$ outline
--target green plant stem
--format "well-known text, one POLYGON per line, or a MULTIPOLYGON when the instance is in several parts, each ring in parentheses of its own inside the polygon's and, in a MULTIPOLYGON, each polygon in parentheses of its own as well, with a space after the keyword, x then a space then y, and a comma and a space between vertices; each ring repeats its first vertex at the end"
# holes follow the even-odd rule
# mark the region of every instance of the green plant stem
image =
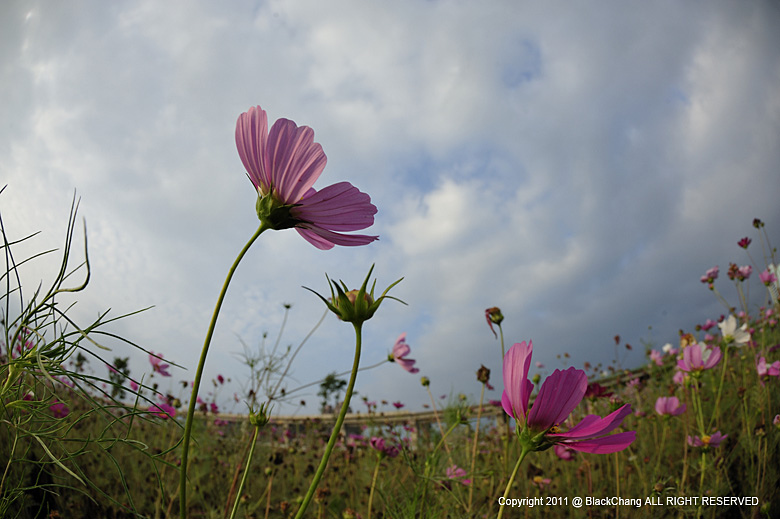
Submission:
POLYGON ((355 353, 351 375, 348 384, 344 400, 335 425, 318 468, 316 472, 305 497, 295 517, 297 519, 302 518, 314 494, 327 465, 329 458, 337 440, 350 403, 358 371, 362 342, 362 322, 355 322, 353 325, 355 329, 356 339, 355 353))
POLYGON ((713 424, 717 416, 719 423, 720 413, 720 404, 723 386, 724 386, 727 367, 729 354, 728 348, 725 344, 722 351, 723 355, 723 362, 720 381, 717 392, 713 415, 711 416, 708 430, 712 430, 713 424))
MULTIPOLYGON (((473 443, 472 448, 471 465, 469 473, 474 481, 474 475, 477 451, 479 433, 485 388, 485 384, 483 382, 482 386, 480 399, 473 443)), ((471 511, 473 500, 473 490, 475 485, 473 484, 469 486, 469 496, 467 512, 470 513, 471 511)))
MULTIPOLYGON (((431 401, 432 407, 440 433, 442 436, 442 442, 444 439, 445 435, 443 427, 441 422, 439 416, 435 401, 428 385, 426 389, 429 395, 431 401)), ((445 442, 444 446, 446 451, 447 451, 448 457, 451 463, 454 463, 452 459, 452 455, 448 445, 445 442)))
POLYGON ((179 497, 180 503, 180 519, 187 519, 187 474, 189 447, 197 398, 206 359, 219 313, 230 282, 237 267, 250 247, 263 232, 269 228, 263 221, 257 230, 243 248, 230 268, 218 298, 207 333, 193 384, 192 392, 189 404, 182 442, 182 454, 180 472, 179 497))
POLYGON ((254 452, 257 438, 260 428, 259 426, 255 426, 255 428, 250 449, 245 466, 244 474, 243 475, 237 491, 231 513, 229 519, 234 519, 241 497, 242 492, 248 475, 250 471, 250 467, 254 452))
MULTIPOLYGON (((441 438, 434 448, 428 456, 425 463, 424 480, 419 517, 425 517, 424 512, 425 500, 427 493, 428 484, 432 476, 430 476, 433 466, 433 462, 437 452, 439 451, 443 444, 446 448, 445 440, 449 435, 460 424, 456 422, 448 429, 446 433, 443 433, 441 438)), ((451 457, 450 459, 450 463, 454 464, 451 457)))
POLYGON ((379 470, 381 463, 382 458, 381 454, 377 454, 377 461, 373 475, 372 480, 369 497, 368 504, 367 519, 371 519, 372 513, 372 506, 375 489, 377 479, 379 470))
MULTIPOLYGON (((505 502, 508 495, 513 482, 515 478, 521 464, 525 457, 530 451, 529 449, 524 446, 508 482, 503 495, 503 502, 505 502)), ((497 519, 501 519, 503 513, 504 507, 503 503, 500 507, 497 517, 497 519)))

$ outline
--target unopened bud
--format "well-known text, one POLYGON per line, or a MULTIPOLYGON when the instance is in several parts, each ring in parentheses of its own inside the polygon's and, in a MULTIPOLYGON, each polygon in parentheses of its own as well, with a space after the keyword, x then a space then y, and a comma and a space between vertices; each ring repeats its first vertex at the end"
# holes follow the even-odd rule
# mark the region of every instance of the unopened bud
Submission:
POLYGON ((483 384, 487 384, 489 382, 490 372, 488 368, 483 365, 476 371, 478 381, 483 384))

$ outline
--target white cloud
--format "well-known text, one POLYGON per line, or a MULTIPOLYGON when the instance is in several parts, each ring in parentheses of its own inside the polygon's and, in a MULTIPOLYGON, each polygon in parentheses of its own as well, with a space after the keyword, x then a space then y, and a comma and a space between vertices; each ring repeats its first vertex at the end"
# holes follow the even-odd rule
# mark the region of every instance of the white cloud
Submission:
MULTIPOLYGON (((263 235, 239 268, 218 326, 209 371, 241 372, 230 353, 240 349, 237 334, 251 344, 279 324, 282 302, 294 303, 286 337, 299 341, 321 314, 322 305, 300 285, 326 292, 324 273, 356 284, 375 261, 379 287, 406 276, 394 292, 410 305, 387 304, 367 326, 366 363, 386 354, 404 329, 421 368, 442 386, 470 393, 472 372, 485 362, 499 378, 497 347, 484 321, 483 309, 498 304, 505 311, 507 341, 534 339, 541 361, 555 365, 555 354, 569 349, 574 363, 612 355, 611 339, 617 332, 636 345, 650 324, 666 343, 674 332, 720 311, 697 279, 711 264, 740 260, 733 242, 747 233, 753 216, 779 226, 776 136, 780 113, 777 13, 766 3, 747 8, 716 2, 706 12, 672 3, 631 6, 607 2, 603 8, 551 4, 343 1, 337 4, 307 1, 220 6, 207 2, 147 2, 74 8, 34 4, 6 8, 0 22, 0 105, 7 123, 0 130, 0 178, 10 186, 0 199, 5 225, 19 233, 45 229, 46 244, 57 244, 74 188, 78 189, 89 228, 95 279, 82 300, 85 319, 108 305, 121 312, 155 304, 156 308, 119 327, 125 335, 192 368, 228 265, 255 228, 254 194, 234 150, 233 135, 236 116, 253 104, 312 127, 330 159, 318 186, 347 179, 370 194, 379 208, 375 228, 382 240, 370 247, 319 252, 290 231, 263 235)), ((350 328, 327 319, 299 361, 295 377, 304 382, 351 364, 350 328)), ((416 384, 399 384, 400 370, 386 368, 360 380, 362 394, 419 403, 425 395, 416 384)), ((133 369, 145 369, 146 358, 138 358, 133 369)))

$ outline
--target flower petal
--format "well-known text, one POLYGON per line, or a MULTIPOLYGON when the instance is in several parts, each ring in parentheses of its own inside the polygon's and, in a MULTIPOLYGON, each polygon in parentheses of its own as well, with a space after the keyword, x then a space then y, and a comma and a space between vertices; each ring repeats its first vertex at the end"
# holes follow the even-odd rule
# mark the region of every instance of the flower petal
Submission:
POLYGON ((268 135, 265 158, 267 171, 270 171, 270 183, 280 200, 289 204, 297 203, 313 185, 324 169, 327 159, 320 144, 314 142, 314 131, 308 126, 298 127, 293 121, 286 119, 278 119, 273 125, 268 135))
POLYGON ((268 135, 267 122, 267 113, 256 105, 238 117, 235 134, 237 149, 248 176, 257 190, 267 194, 271 181, 265 166, 264 157, 268 135))
POLYGON ((320 250, 330 250, 334 245, 349 246, 358 246, 368 244, 378 239, 378 236, 358 235, 350 235, 340 234, 308 224, 303 224, 295 227, 296 231, 305 239, 320 250))
POLYGON ((506 412, 523 423, 527 414, 528 404, 533 385, 528 378, 533 348, 532 341, 524 342, 514 344, 505 355, 503 365, 504 394, 509 403, 509 411, 504 403, 504 396, 502 396, 502 403, 506 412))
POLYGON ((584 371, 571 367, 563 371, 557 369, 544 381, 540 390, 529 413, 528 424, 533 430, 545 430, 564 421, 573 410, 581 401, 587 389, 587 377, 584 371))
POLYGON ((616 452, 626 449, 635 439, 636 435, 636 431, 628 431, 596 439, 579 441, 565 442, 561 445, 577 451, 601 454, 607 454, 616 452))
POLYGON ((374 224, 374 216, 377 212, 377 208, 372 203, 369 195, 360 191, 348 182, 340 182, 326 187, 319 191, 310 188, 297 205, 291 211, 291 215, 298 219, 332 231, 351 231, 364 229, 374 224))
POLYGON ((597 415, 588 415, 568 431, 563 433, 547 435, 551 437, 569 440, 574 440, 602 436, 610 432, 620 425, 625 417, 631 414, 631 408, 630 404, 626 404, 617 410, 602 418, 597 415))

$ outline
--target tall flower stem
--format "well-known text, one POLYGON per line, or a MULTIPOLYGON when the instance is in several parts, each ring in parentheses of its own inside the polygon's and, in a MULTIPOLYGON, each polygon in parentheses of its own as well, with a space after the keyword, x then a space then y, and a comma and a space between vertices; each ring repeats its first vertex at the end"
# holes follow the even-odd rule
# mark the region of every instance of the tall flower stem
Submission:
MULTIPOLYGON (((473 480, 474 475, 477 452, 478 441, 484 396, 485 388, 485 382, 482 386, 479 405, 474 437, 472 448, 471 465, 469 473, 473 480)), ((470 514, 473 501, 473 490, 475 485, 469 485, 469 498, 467 510, 470 514)))
POLYGON ((219 313, 230 282, 238 265, 251 246, 262 233, 270 227, 263 221, 257 230, 242 249, 230 268, 218 298, 207 333, 193 384, 184 431, 182 442, 182 455, 180 471, 179 497, 180 503, 180 519, 187 519, 187 474, 189 447, 196 406, 196 402, 208 352, 219 313))
POLYGON ((229 519, 233 519, 237 511, 238 505, 241 499, 241 495, 248 475, 250 471, 250 467, 254 452, 260 427, 255 425, 255 428, 250 449, 245 466, 244 474, 243 475, 236 494, 235 499, 229 519))
POLYGON ((356 336, 356 343, 354 360, 350 378, 346 391, 345 398, 335 424, 319 466, 316 472, 305 497, 295 517, 297 519, 302 518, 314 494, 327 465, 329 458, 337 440, 350 403, 358 371, 359 365, 362 342, 362 321, 353 323, 356 336))
MULTIPOLYGON (((516 464, 505 489, 503 496, 503 502, 505 502, 517 473, 520 467, 522 462, 527 454, 532 451, 528 447, 524 446, 516 464)), ((502 515, 503 515, 504 505, 501 505, 496 519, 501 519, 502 515)))
MULTIPOLYGON (((720 381, 717 392, 713 415, 711 416, 708 429, 712 429, 714 420, 720 421, 720 404, 722 393, 722 389, 724 385, 729 355, 729 350, 726 344, 723 349, 723 358, 720 381)), ((707 431, 702 431, 703 434, 707 434, 707 431)))
POLYGON ((381 454, 377 454, 377 461, 373 475, 372 480, 369 497, 368 504, 367 519, 371 519, 372 513, 372 507, 375 490, 376 483, 381 462, 382 458, 381 454))
MULTIPOLYGON (((440 419, 435 401, 428 385, 426 388, 432 405, 432 409, 434 413, 440 433, 442 436, 442 443, 446 436, 440 419)), ((453 463, 452 455, 449 447, 445 442, 443 445, 448 455, 450 462, 453 463)))

